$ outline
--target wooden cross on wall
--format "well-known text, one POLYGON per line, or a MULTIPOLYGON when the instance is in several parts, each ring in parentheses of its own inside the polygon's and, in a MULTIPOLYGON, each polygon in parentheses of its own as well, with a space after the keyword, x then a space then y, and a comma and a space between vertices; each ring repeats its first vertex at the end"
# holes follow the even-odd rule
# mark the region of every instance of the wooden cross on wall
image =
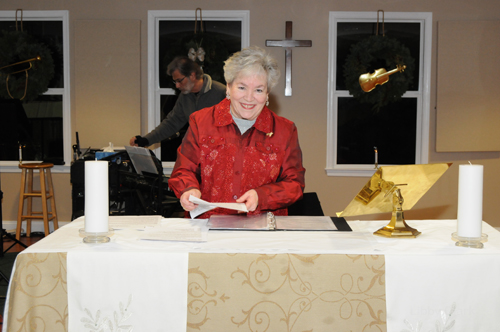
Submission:
POLYGON ((312 47, 312 40, 292 40, 292 21, 286 21, 286 36, 284 40, 266 40, 266 46, 271 47, 284 47, 285 49, 285 87, 285 96, 292 96, 292 47, 312 47))

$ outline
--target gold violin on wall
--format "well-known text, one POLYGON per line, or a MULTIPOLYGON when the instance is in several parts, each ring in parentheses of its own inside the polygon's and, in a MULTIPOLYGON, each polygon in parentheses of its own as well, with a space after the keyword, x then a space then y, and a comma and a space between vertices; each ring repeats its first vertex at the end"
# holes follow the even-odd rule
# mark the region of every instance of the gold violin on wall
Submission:
POLYGON ((383 68, 378 69, 373 72, 375 73, 368 73, 360 75, 359 79, 359 83, 361 87, 364 92, 369 92, 375 89, 376 85, 380 85, 384 84, 389 80, 389 76, 395 73, 406 70, 406 65, 398 65, 398 67, 388 72, 383 68))

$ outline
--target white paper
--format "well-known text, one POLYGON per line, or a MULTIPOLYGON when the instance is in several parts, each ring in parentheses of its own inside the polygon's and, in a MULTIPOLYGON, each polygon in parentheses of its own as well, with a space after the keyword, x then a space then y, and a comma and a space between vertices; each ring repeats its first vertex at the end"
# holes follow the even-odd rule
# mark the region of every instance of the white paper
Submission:
POLYGON ((483 165, 459 165, 459 184, 458 201, 457 224, 457 235, 461 237, 472 237, 476 238, 481 237, 482 227, 483 182, 483 165))
POLYGON ((150 154, 147 148, 141 147, 129 146, 127 146, 125 147, 128 153, 136 154, 139 155, 150 156, 150 154))
POLYGON ((161 215, 135 215, 131 216, 109 216, 109 227, 115 230, 120 229, 143 229, 147 227, 151 227, 155 226, 159 224, 163 218, 161 215))
POLYGON ((143 147, 125 146, 126 150, 128 154, 137 173, 142 175, 144 171, 145 172, 153 174, 158 174, 158 171, 150 153, 149 149, 143 147))
POLYGON ((163 219, 160 225, 153 227, 146 227, 144 231, 139 238, 145 240, 174 241, 197 242, 207 242, 208 227, 207 224, 208 219, 193 220, 193 219, 170 218, 168 219, 163 219))
POLYGON ((194 210, 190 211, 190 215, 192 219, 196 218, 199 215, 206 212, 216 208, 224 208, 244 212, 248 212, 245 203, 211 203, 203 200, 194 196, 190 195, 189 200, 194 203, 198 205, 194 210))
POLYGON ((85 161, 85 210, 85 232, 90 233, 101 233, 108 232, 109 200, 108 187, 108 161, 85 161))
POLYGON ((276 228, 279 230, 305 230, 303 231, 312 230, 318 230, 333 231, 337 230, 337 228, 329 216, 276 216, 276 228))

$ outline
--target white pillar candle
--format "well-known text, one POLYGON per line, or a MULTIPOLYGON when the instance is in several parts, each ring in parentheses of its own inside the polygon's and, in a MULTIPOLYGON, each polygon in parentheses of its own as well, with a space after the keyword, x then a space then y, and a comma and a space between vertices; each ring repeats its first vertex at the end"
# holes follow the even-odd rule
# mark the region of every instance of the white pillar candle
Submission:
POLYGON ((459 177, 458 202, 457 225, 457 235, 461 237, 467 237, 480 238, 482 234, 482 216, 483 194, 483 165, 459 165, 459 177))
POLYGON ((85 232, 90 233, 103 233, 109 231, 109 222, 108 218, 109 214, 108 173, 108 161, 85 161, 85 232))

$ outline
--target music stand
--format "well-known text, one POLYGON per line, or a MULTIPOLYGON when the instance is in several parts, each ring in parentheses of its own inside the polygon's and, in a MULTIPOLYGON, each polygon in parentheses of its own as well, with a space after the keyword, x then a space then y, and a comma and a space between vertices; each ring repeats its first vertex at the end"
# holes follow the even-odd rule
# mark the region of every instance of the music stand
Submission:
POLYGON ((404 219, 403 202, 405 210, 410 210, 418 201, 434 184, 444 173, 451 165, 451 163, 439 163, 437 164, 425 164, 393 166, 385 166, 379 167, 368 182, 354 198, 349 204, 344 211, 337 213, 340 217, 392 212, 392 217, 388 225, 374 232, 375 235, 387 237, 416 237, 422 233, 407 225, 404 219))
MULTIPOLYGON (((163 211, 162 201, 163 195, 163 174, 161 170, 155 162, 152 152, 149 149, 142 147, 124 146, 129 157, 138 176, 148 182, 153 190, 155 182, 158 182, 157 198, 154 207, 145 203, 142 192, 136 188, 136 194, 146 214, 156 213, 162 215, 163 211)), ((126 179, 127 174, 122 174, 126 179)))

